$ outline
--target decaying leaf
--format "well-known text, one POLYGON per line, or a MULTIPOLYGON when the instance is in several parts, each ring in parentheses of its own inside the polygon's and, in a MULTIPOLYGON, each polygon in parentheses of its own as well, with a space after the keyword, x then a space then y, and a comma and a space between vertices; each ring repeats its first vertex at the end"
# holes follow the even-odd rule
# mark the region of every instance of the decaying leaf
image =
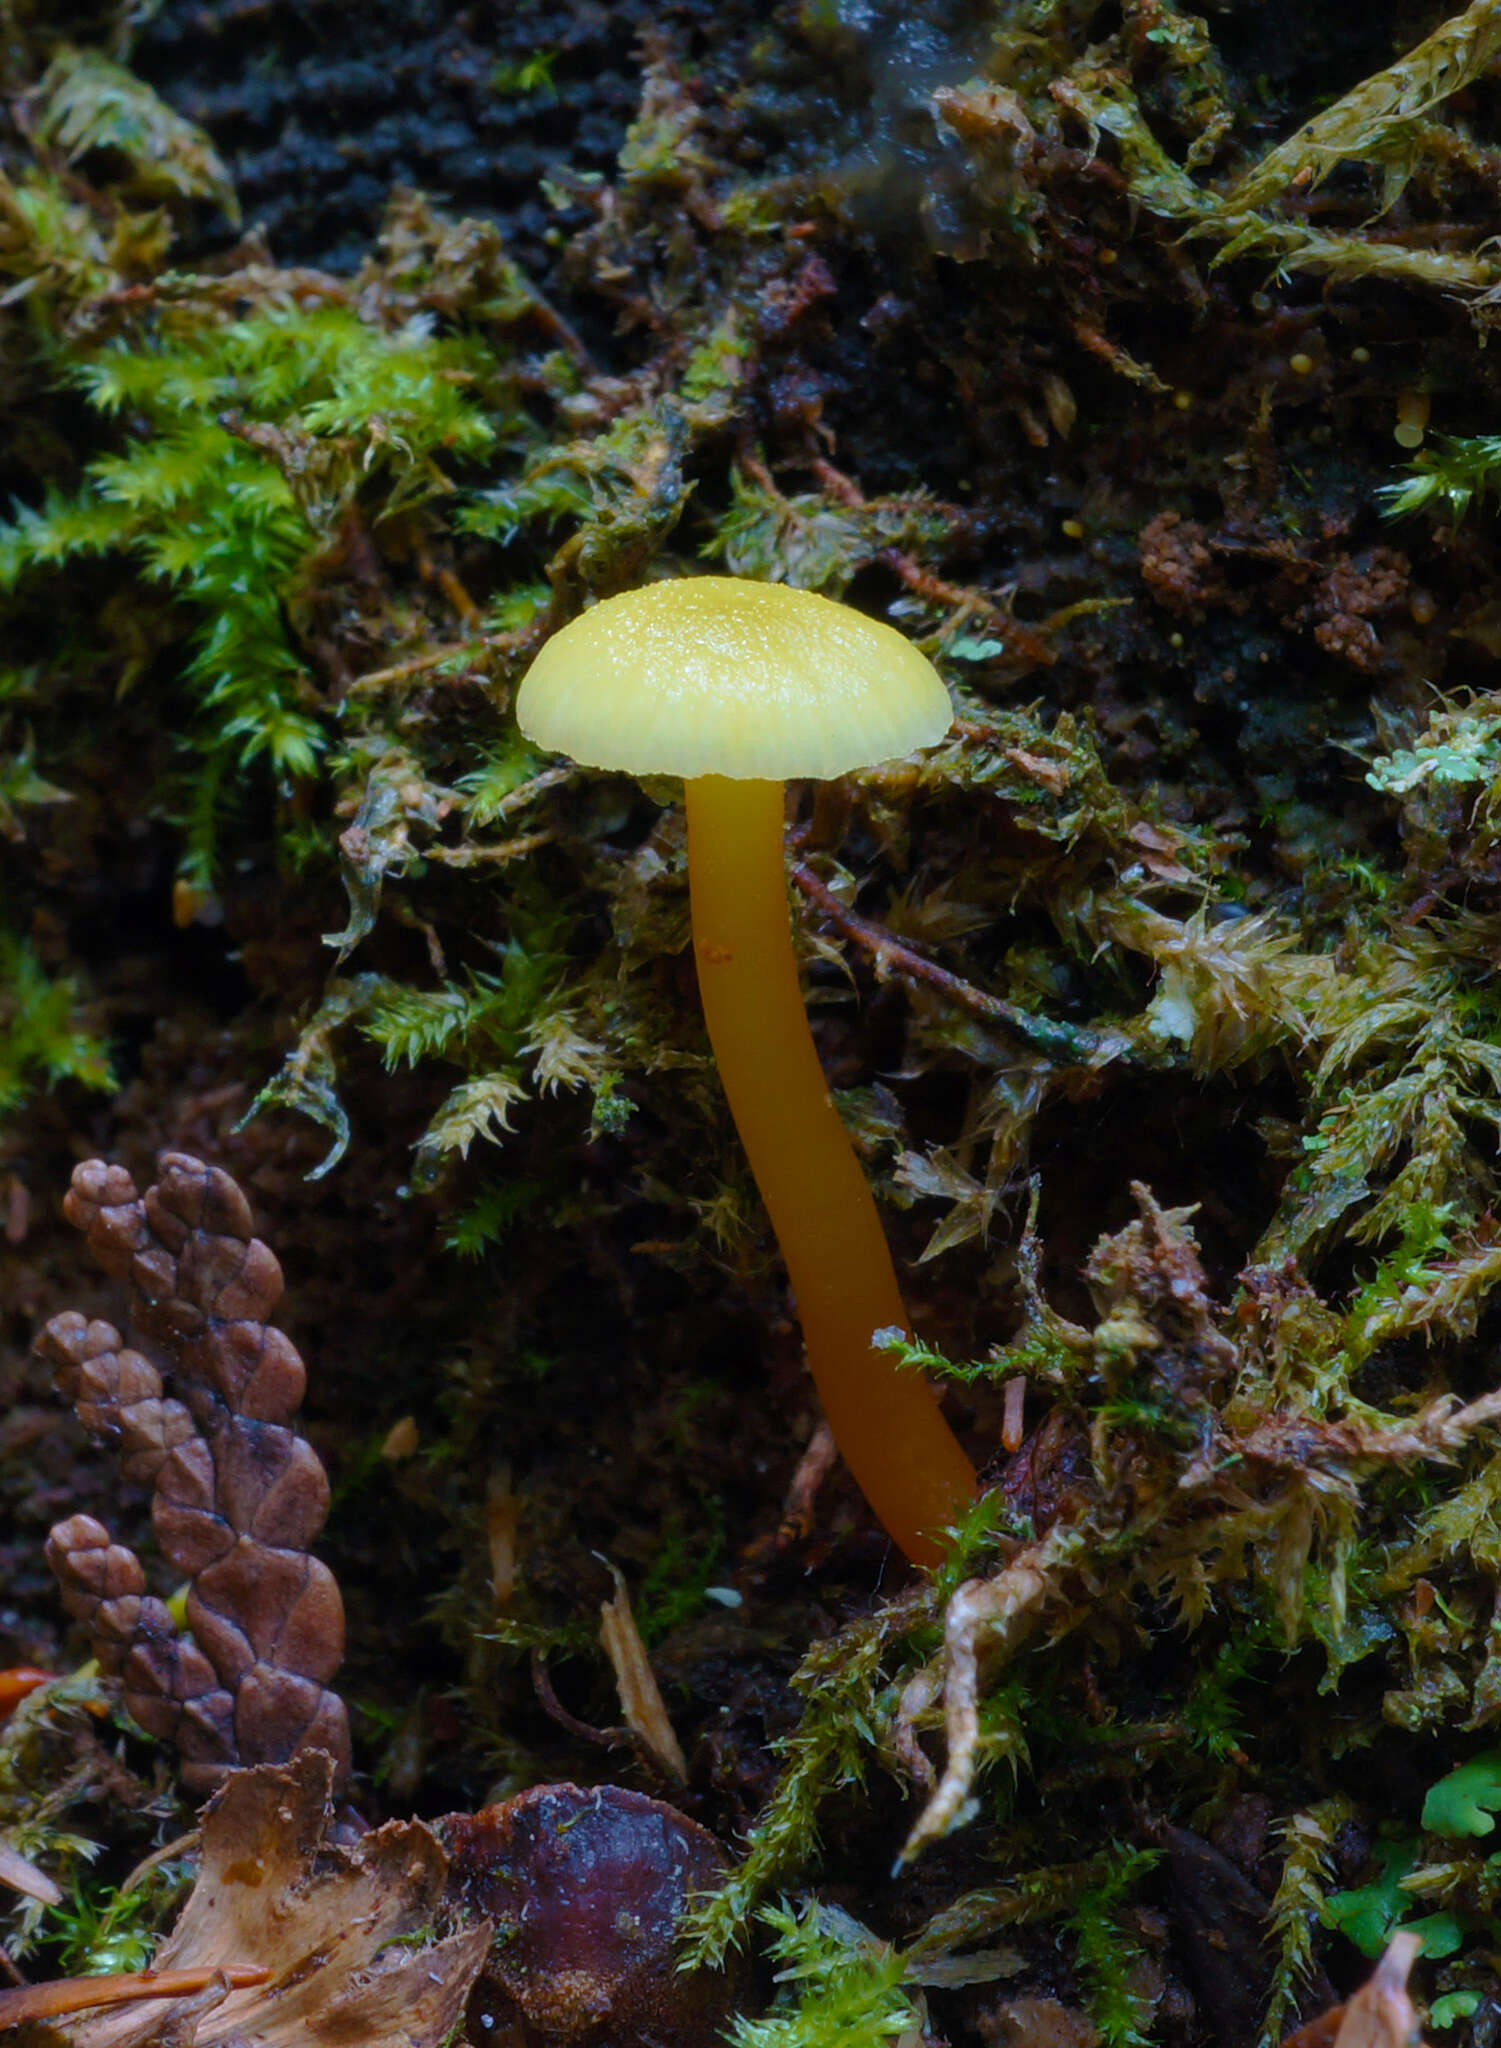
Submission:
POLYGON ((0 1883, 23 1895, 53 1907, 61 1902, 63 1894, 50 1877, 29 1860, 4 1843, 0 1841, 0 1883))
POLYGON ((1416 2010, 1406 1987, 1409 1972, 1421 1949, 1421 1937, 1415 1933, 1405 1932, 1394 1935, 1370 1979, 1347 2003, 1320 2016, 1285 2039, 1281 2048, 1423 2048, 1416 2010))
POLYGON ((689 1775, 682 1748, 674 1731, 635 1622, 624 1579, 617 1567, 609 1566, 616 1588, 614 1598, 601 1604, 601 1641, 612 1664, 626 1722, 668 1776, 686 1784, 689 1775))
POLYGON ((1396 1933, 1369 1981, 1349 2000, 1334 2048, 1421 2048, 1417 2016, 1406 1987, 1408 1975, 1422 1944, 1419 1936, 1411 1933, 1396 1933))
POLYGON ((263 1966, 273 1972, 269 1982, 240 1990, 212 1988, 185 2008, 151 2000, 73 2021, 62 2032, 73 2048, 141 2048, 170 2041, 177 2048, 303 2048, 357 2042, 364 2048, 437 2048, 454 2026, 489 1947, 488 1922, 442 1938, 422 1938, 435 1919, 444 1887, 447 1859, 434 1837, 418 1822, 391 1822, 344 1849, 328 1840, 333 1762, 322 1753, 308 1753, 286 1766, 234 1772, 203 1814, 202 1866, 192 1893, 155 1962, 160 1970, 220 1969, 230 1964, 263 1966))

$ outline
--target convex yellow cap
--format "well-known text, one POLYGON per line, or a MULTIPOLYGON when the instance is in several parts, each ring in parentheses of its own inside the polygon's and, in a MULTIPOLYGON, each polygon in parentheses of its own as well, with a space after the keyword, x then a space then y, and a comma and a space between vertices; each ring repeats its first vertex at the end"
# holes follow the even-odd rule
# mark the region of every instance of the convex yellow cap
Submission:
POLYGON ((641 775, 777 780, 832 777, 937 743, 953 719, 947 691, 927 658, 894 629, 812 592, 753 580, 704 576, 658 582, 603 601, 552 636, 520 686, 516 712, 523 732, 538 744, 583 763, 641 775))

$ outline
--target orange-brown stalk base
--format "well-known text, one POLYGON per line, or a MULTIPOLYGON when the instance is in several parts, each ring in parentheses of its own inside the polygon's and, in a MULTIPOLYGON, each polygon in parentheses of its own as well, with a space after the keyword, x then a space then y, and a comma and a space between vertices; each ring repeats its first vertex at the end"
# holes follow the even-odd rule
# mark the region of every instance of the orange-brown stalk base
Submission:
POLYGON ((962 1514, 976 1492, 974 1470, 944 1420, 930 1386, 871 1347, 872 1333, 884 1327, 910 1328, 875 1203, 833 1103, 809 1032, 792 949, 783 853, 783 795, 780 783, 705 776, 686 783, 694 950, 704 1010, 724 1089, 786 1264, 800 1316, 808 1362, 840 1451, 874 1512, 910 1559, 930 1565, 942 1555, 941 1532, 962 1514))

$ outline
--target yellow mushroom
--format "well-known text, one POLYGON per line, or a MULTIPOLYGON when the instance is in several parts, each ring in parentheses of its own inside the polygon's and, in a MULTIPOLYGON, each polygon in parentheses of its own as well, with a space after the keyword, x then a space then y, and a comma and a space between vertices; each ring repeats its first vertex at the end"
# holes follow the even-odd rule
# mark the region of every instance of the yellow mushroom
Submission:
POLYGON ((871 1348, 875 1330, 909 1326, 875 1204, 830 1097, 803 1010, 791 940, 783 859, 783 780, 833 776, 935 743, 952 721, 947 693, 929 662, 896 631, 810 592, 731 578, 696 577, 653 584, 599 603, 552 638, 525 677, 516 706, 523 731, 541 745, 587 764, 644 775, 676 774, 686 780, 691 909, 699 988, 724 1090, 783 1254, 800 1315, 808 1361, 837 1444, 873 1510, 909 1558, 931 1564, 941 1553, 940 1535, 974 1497, 975 1475, 925 1383, 871 1348))

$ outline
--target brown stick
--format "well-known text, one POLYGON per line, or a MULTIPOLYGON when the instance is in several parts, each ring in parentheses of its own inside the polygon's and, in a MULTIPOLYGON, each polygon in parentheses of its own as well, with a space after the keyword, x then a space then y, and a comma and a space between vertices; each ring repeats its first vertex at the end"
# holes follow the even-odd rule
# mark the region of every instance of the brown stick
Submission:
POLYGON ((852 912, 805 863, 795 862, 791 868, 792 879, 801 892, 841 930, 875 958, 879 966, 934 987, 958 1007, 987 1022, 1002 1025, 1035 1049, 1061 1061, 1093 1065, 1105 1057, 1124 1058, 1130 1049, 1125 1044, 1078 1027, 1038 1017, 1005 1000, 980 989, 933 962, 881 926, 852 912))
POLYGON ((838 1461, 838 1447, 828 1423, 820 1419, 801 1455, 783 1503, 782 1513, 774 1541, 777 1550, 790 1549, 807 1541, 815 1528, 815 1504, 822 1482, 838 1461))
POLYGON ((201 1966, 174 1970, 69 1978, 0 1993, 0 2031, 26 2023, 99 2007, 157 1998, 181 1998, 195 1995, 222 1978, 228 1989, 249 1988, 269 1981, 275 1973, 264 1966, 201 1966))
POLYGON ((449 661, 468 661, 476 668, 487 658, 505 656, 526 657, 551 629, 553 621, 551 608, 545 608, 524 625, 507 632, 487 635, 480 633, 469 639, 442 645, 389 666, 369 671, 353 679, 349 686, 349 695, 367 692, 427 672, 449 661))
POLYGON ((571 1713, 556 1696, 542 1650, 534 1647, 531 1656, 531 1674, 536 1695, 545 1712, 560 1726, 580 1739, 601 1747, 634 1747, 630 1730, 624 1727, 601 1729, 582 1721, 571 1713))
POLYGON ((349 694, 372 690, 428 671, 447 661, 471 655, 478 662, 486 651, 484 643, 477 641, 445 645, 386 667, 370 671, 354 679, 350 686, 349 694))

